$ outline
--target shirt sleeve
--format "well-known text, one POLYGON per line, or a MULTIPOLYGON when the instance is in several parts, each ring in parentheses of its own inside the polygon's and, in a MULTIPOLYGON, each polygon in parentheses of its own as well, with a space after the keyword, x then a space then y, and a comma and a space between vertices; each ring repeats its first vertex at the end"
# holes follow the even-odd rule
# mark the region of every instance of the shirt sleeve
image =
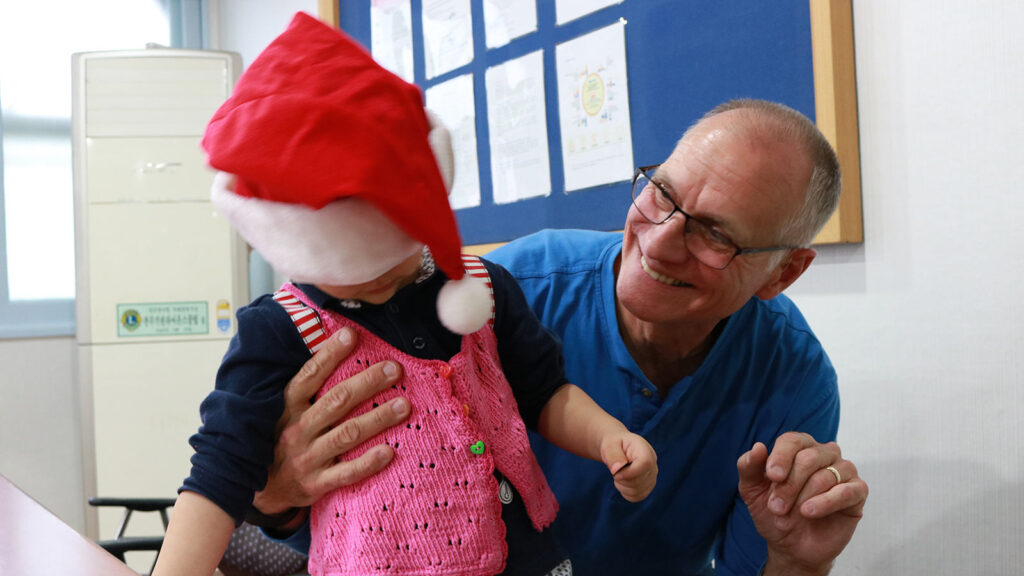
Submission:
POLYGON ((500 265, 483 260, 491 277, 495 301, 495 329, 500 359, 504 373, 511 386, 524 422, 529 429, 535 430, 542 410, 558 388, 569 382, 565 374, 561 343, 556 336, 542 325, 527 304, 521 289, 509 272, 500 265))
POLYGON ((309 521, 308 517, 294 532, 283 537, 276 536, 261 528, 260 530, 263 535, 271 540, 288 546, 294 550, 302 554, 308 555, 310 550, 311 540, 311 535, 309 521))
MULTIPOLYGON (((721 576, 753 576, 760 573, 767 556, 766 542, 756 529, 745 502, 737 492, 718 550, 716 562, 716 575, 721 576)), ((779 435, 790 430, 808 433, 818 441, 823 443, 835 440, 839 424, 840 406, 835 372, 828 363, 817 368, 816 376, 804 386, 805 398, 795 405, 801 406, 787 417, 783 429, 778 431, 779 435)), ((770 451, 774 445, 774 438, 763 440, 770 451)))
POLYGON ((283 388, 310 356, 294 325, 283 308, 267 295, 237 311, 237 333, 232 339, 217 374, 215 388, 200 405, 202 425, 189 441, 195 452, 191 459, 191 472, 179 491, 188 490, 203 495, 225 511, 239 524, 249 509, 254 493, 266 485, 268 467, 273 463, 276 426, 284 407, 283 388))

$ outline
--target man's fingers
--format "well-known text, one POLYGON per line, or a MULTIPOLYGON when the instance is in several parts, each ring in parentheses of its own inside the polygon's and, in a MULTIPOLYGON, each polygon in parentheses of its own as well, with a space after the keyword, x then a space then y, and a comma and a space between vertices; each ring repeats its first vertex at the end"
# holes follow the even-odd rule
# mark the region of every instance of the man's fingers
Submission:
POLYGON ((385 361, 374 365, 339 383, 317 400, 303 416, 307 421, 307 429, 316 435, 346 417, 354 407, 396 382, 401 374, 401 366, 392 361, 385 361))
POLYGON ((796 505, 804 516, 815 518, 851 508, 862 507, 867 495, 867 484, 859 478, 856 467, 852 461, 842 460, 831 465, 837 471, 834 473, 826 467, 815 473, 809 480, 797 498, 796 505), (838 482, 835 474, 839 475, 838 482))
POLYGON ((384 430, 391 427, 405 419, 410 412, 408 399, 403 398, 396 398, 360 416, 348 418, 316 440, 312 449, 332 458, 343 454, 365 442, 384 430))
POLYGON ((777 438, 768 459, 766 471, 770 480, 777 482, 784 481, 790 473, 798 454, 805 449, 819 445, 809 434, 796 432, 787 432, 777 438))
POLYGON ((757 442, 750 450, 739 458, 737 462, 737 469, 739 477, 739 487, 741 494, 745 488, 758 485, 765 480, 765 465, 768 455, 766 446, 762 442, 757 442))
POLYGON ((394 459, 394 450, 388 445, 379 445, 373 447, 357 458, 339 462, 324 471, 321 475, 323 494, 339 487, 350 485, 372 476, 388 465, 394 459))
POLYGON ((344 327, 335 333, 334 337, 326 339, 323 345, 289 382, 284 389, 286 407, 292 407, 305 408, 307 404, 342 360, 348 356, 357 344, 357 336, 354 330, 344 327))
POLYGON ((773 484, 767 507, 775 514, 785 514, 808 498, 827 490, 835 484, 835 476, 826 468, 842 460, 840 449, 836 443, 820 444, 807 434, 788 433, 780 437, 768 458, 766 474, 773 484))
POLYGON ((799 509, 801 514, 808 518, 821 518, 837 513, 841 513, 856 517, 861 517, 868 493, 867 485, 861 478, 856 478, 843 483, 824 493, 813 497, 802 503, 799 509))

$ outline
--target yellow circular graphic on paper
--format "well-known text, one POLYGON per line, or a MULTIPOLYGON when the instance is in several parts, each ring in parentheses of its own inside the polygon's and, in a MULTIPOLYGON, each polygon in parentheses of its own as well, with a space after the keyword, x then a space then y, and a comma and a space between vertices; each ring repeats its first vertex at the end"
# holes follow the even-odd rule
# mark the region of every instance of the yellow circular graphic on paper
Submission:
POLYGON ((597 114, 602 109, 605 98, 605 86, 601 77, 596 73, 591 73, 584 80, 581 93, 582 107, 587 114, 592 116, 597 114))
POLYGON ((138 311, 131 309, 127 309, 122 315, 120 319, 121 324, 129 331, 135 331, 141 324, 141 317, 138 311))

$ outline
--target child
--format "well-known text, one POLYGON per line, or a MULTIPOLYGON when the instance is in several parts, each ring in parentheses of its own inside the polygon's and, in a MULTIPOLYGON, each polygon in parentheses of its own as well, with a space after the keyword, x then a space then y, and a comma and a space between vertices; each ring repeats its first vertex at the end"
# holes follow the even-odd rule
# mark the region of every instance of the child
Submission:
POLYGON ((385 431, 345 456, 353 458, 382 441, 394 446, 394 461, 376 476, 330 493, 314 505, 310 518, 312 541, 309 566, 311 574, 571 574, 571 566, 545 528, 554 518, 558 506, 529 447, 524 419, 557 445, 606 464, 618 489, 630 500, 644 499, 653 488, 657 472, 654 450, 564 378, 559 345, 530 312, 517 285, 501 267, 469 258, 475 276, 489 277, 493 297, 484 281, 467 274, 442 172, 451 177, 451 149, 445 131, 428 120, 418 89, 379 67, 364 50, 338 31, 301 12, 242 76, 232 97, 214 114, 203 140, 211 165, 222 171, 214 181, 213 199, 218 208, 266 259, 295 282, 238 310, 238 329, 218 373, 217 387, 202 404, 203 426, 190 441, 195 450, 192 472, 182 487, 154 576, 212 574, 235 527, 242 520, 273 459, 275 426, 283 408, 283 388, 324 338, 347 326, 359 333, 360 346, 327 381, 322 392, 384 358, 400 360, 405 372, 400 383, 357 410, 358 414, 400 395, 408 397, 413 408, 407 424, 385 431))

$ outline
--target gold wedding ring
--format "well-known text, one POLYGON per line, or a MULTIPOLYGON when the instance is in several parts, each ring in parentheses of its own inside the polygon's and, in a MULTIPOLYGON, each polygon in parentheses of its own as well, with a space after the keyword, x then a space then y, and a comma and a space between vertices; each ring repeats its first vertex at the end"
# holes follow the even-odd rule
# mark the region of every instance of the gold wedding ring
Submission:
POLYGON ((831 472, 835 477, 837 485, 842 483, 842 478, 840 472, 833 466, 829 466, 825 468, 825 469, 831 472))

